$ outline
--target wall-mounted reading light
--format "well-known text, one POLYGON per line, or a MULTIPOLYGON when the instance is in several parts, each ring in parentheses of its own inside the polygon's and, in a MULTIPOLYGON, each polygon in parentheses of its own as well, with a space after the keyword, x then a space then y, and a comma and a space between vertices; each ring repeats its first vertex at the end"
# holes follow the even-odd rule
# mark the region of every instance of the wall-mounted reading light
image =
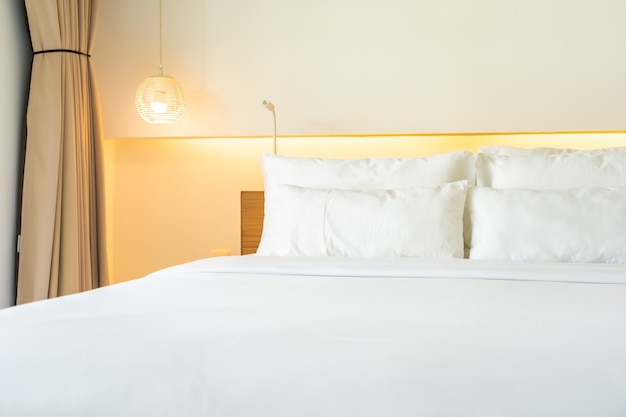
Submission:
POLYGON ((273 116, 273 153, 277 155, 277 147, 276 130, 277 132, 276 123, 276 117, 275 108, 273 104, 268 100, 263 100, 262 103, 265 108, 272 112, 273 116))
POLYGON ((177 80, 170 76, 163 75, 162 62, 162 0, 159 0, 159 50, 160 54, 159 69, 158 75, 148 77, 141 83, 136 92, 135 101, 137 111, 144 121, 154 124, 170 124, 178 122, 183 116, 185 112, 185 97, 181 86, 177 80))

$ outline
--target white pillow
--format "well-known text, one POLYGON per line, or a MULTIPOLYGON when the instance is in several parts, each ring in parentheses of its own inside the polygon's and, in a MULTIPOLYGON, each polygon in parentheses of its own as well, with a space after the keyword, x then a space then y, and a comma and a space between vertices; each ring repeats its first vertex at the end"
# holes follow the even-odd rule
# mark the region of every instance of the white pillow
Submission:
POLYGON ((419 187, 431 187, 457 181, 467 180, 470 185, 475 183, 475 155, 465 150, 452 153, 420 158, 374 158, 352 159, 309 158, 288 157, 270 154, 263 155, 263 164, 265 187, 265 198, 271 200, 272 186, 276 184, 287 184, 313 188, 326 188, 355 190, 388 189, 419 187))
POLYGON ((565 150, 561 152, 542 152, 532 153, 520 156, 511 156, 482 153, 477 155, 476 166, 476 173, 477 185, 499 188, 520 188, 543 189, 586 187, 626 187, 626 152, 612 151, 600 151, 594 152, 584 151, 565 150))
MULTIPOLYGON (((469 185, 475 184, 475 154, 467 151, 459 151, 450 153, 418 158, 372 158, 354 159, 308 158, 289 157, 265 153, 263 160, 265 190, 265 216, 276 211, 282 212, 280 205, 276 201, 274 189, 277 185, 288 184, 312 188, 357 190, 392 189, 419 187, 432 187, 457 181, 467 181, 469 185)), ((465 240, 466 254, 469 253, 469 240, 465 240)), ((469 224, 465 224, 466 233, 469 237, 469 224)), ((264 224, 264 230, 268 227, 264 224)))
POLYGON ((465 201, 467 182, 462 181, 431 188, 427 187, 389 190, 355 190, 321 189, 287 185, 276 185, 274 189, 275 209, 266 213, 263 235, 256 255, 293 256, 396 257, 453 258, 463 257, 463 226, 462 217, 465 201))
POLYGON ((535 148, 523 148, 500 145, 491 145, 479 147, 478 152, 483 153, 510 156, 526 156, 546 154, 560 154, 579 153, 591 155, 603 154, 620 153, 626 152, 626 147, 617 147, 586 150, 567 149, 543 147, 535 148))
POLYGON ((480 259, 518 261, 594 262, 615 263, 626 263, 626 188, 582 188, 553 190, 499 189, 475 187, 468 193, 468 203, 470 207, 472 228, 470 259, 480 259))

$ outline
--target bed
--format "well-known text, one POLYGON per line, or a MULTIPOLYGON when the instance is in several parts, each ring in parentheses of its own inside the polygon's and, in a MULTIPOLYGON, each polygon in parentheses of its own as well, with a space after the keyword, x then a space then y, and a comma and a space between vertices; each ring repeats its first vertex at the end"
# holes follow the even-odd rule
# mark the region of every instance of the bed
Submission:
POLYGON ((202 259, 154 272, 144 278, 82 293, 0 310, 0 416, 133 416, 334 416, 589 416, 618 417, 626 414, 626 147, 590 151, 485 147, 474 153, 463 151, 423 158, 338 160, 264 155, 265 193, 242 194, 242 231, 242 242, 254 255, 202 259))

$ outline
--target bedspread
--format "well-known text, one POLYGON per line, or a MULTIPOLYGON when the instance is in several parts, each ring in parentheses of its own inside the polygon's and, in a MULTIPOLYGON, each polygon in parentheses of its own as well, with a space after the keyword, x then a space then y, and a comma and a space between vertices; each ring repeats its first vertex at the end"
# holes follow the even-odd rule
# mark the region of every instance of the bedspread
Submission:
POLYGON ((246 256, 206 259, 158 271, 144 278, 83 293, 0 310, 0 416, 188 417, 429 416, 551 416, 626 416, 626 267, 618 265, 483 262, 463 259, 436 261, 410 259, 290 258, 246 256))

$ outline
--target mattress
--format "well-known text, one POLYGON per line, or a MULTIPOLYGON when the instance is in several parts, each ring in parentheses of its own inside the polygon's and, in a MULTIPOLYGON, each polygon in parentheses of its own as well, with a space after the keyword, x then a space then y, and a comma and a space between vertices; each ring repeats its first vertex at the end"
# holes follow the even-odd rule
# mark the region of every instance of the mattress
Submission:
POLYGON ((144 278, 82 293, 0 310, 0 416, 184 417, 391 416, 551 416, 625 416, 626 408, 626 265, 526 263, 458 259, 442 260, 372 258, 243 256, 205 259, 159 271, 144 278))

